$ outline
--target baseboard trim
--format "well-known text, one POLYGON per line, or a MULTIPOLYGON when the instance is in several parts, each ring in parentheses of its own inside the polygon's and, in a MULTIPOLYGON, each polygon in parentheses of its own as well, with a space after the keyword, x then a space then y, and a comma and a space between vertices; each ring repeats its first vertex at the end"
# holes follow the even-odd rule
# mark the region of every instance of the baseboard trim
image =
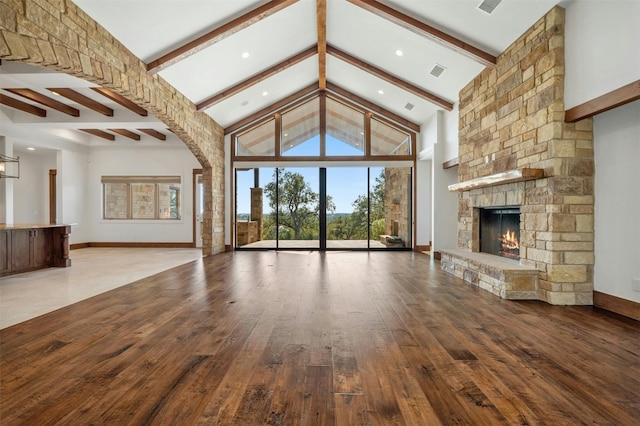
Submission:
POLYGON ((441 260, 441 252, 439 251, 434 251, 433 253, 432 251, 432 255, 435 260, 441 260))
POLYGON ((153 242, 91 242, 87 243, 73 244, 70 247, 71 250, 91 247, 98 248, 195 248, 195 244, 191 242, 187 243, 175 243, 153 242))
POLYGON ((232 251, 232 246, 230 245, 225 245, 225 252, 229 252, 232 251))
POLYGON ((593 306, 603 309, 640 321, 640 303, 632 301, 596 291, 593 291, 593 306))
POLYGON ((425 251, 429 251, 431 250, 431 246, 429 245, 417 245, 414 247, 414 251, 422 252, 425 251))

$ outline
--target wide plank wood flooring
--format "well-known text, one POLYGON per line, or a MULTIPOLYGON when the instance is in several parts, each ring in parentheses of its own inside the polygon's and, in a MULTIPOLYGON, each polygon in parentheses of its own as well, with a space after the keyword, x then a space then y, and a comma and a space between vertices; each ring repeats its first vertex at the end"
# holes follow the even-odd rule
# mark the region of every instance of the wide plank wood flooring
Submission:
POLYGON ((0 331, 0 425, 139 425, 462 425, 637 425, 640 418, 640 323, 590 307, 558 307, 539 302, 504 301, 440 271, 439 264, 423 254, 406 252, 237 252, 218 255, 177 267, 0 331))

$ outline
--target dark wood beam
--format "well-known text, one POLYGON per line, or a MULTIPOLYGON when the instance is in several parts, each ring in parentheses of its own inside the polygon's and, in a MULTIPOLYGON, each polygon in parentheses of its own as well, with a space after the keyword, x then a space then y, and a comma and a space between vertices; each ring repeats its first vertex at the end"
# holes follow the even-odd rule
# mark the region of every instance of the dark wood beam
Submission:
POLYGON ((334 93, 364 107, 369 110, 377 113, 390 119, 407 128, 416 132, 420 132, 420 126, 393 113, 346 90, 330 82, 327 82, 327 91, 334 93))
POLYGON ((496 57, 457 38, 403 13, 379 2, 374 0, 347 0, 353 4, 359 6, 412 32, 438 43, 446 47, 461 53, 486 66, 495 66, 497 60, 496 57))
POLYGON ((277 102, 243 119, 225 128, 223 133, 228 134, 240 129, 258 119, 274 113, 289 104, 296 101, 301 100, 307 96, 318 91, 317 83, 311 85, 277 102))
POLYGON ((115 135, 106 132, 98 129, 77 129, 79 130, 88 133, 92 135, 112 141, 115 141, 115 135))
POLYGON ((139 106, 133 102, 114 92, 108 89, 101 87, 92 87, 91 89, 101 94, 111 100, 132 111, 141 116, 148 116, 148 112, 143 108, 139 106))
POLYGON ((106 116, 112 117, 114 114, 114 110, 76 91, 69 88, 48 88, 48 90, 55 94, 63 96, 88 108, 93 110, 106 116))
POLYGON ((27 113, 41 117, 46 117, 47 111, 43 109, 28 103, 19 100, 14 98, 0 93, 0 103, 7 106, 14 108, 27 113))
POLYGON ((565 122, 571 123, 595 116, 600 113, 604 112, 631 102, 640 99, 640 79, 636 81, 596 98, 565 111, 565 122))
POLYGON ((442 165, 443 169, 447 169, 455 167, 459 165, 459 159, 460 158, 456 157, 452 159, 443 163, 442 165))
POLYGON ((327 53, 340 59, 371 74, 426 100, 448 111, 453 109, 452 103, 433 94, 408 82, 386 72, 376 67, 330 45, 327 45, 327 53))
POLYGON ((140 141, 141 137, 140 135, 126 129, 107 129, 115 133, 117 133, 128 138, 138 141, 140 141))
POLYGON ((297 2, 299 0, 272 0, 235 19, 228 22, 213 30, 147 64, 147 70, 151 72, 156 73, 169 66, 192 55, 197 52, 218 42, 252 25, 297 2))
POLYGON ((4 89, 10 92, 46 106, 68 115, 75 117, 79 117, 81 112, 77 109, 51 98, 41 94, 33 90, 24 88, 16 88, 14 89, 4 89))
POLYGON ((274 66, 255 75, 201 102, 196 105, 197 110, 201 111, 256 84, 283 71, 288 68, 297 64, 317 54, 317 46, 313 46, 279 63, 274 66))
POLYGON ((326 90, 326 55, 327 51, 326 18, 326 0, 317 0, 317 10, 316 14, 317 18, 318 52, 319 83, 319 90, 326 90))
POLYGON ((163 141, 166 141, 166 135, 154 129, 146 128, 139 128, 141 129, 136 129, 147 134, 148 135, 163 141))

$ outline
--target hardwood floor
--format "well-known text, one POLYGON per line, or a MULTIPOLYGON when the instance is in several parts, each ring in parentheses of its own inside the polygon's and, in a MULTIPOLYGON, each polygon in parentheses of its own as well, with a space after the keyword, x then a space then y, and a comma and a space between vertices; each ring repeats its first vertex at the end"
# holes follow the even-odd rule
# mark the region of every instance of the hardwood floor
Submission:
POLYGON ((636 425, 640 416, 640 323, 589 307, 555 307, 539 302, 505 301, 441 272, 438 263, 417 252, 234 252, 194 261, 0 331, 0 423, 4 425, 85 424, 390 425, 519 424, 573 425, 580 424, 636 425))

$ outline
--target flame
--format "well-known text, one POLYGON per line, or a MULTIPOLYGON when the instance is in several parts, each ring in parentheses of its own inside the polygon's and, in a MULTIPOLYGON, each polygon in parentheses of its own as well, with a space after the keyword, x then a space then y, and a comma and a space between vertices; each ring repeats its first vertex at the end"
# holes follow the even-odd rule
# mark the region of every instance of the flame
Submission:
POLYGON ((502 235, 500 239, 502 246, 502 250, 519 250, 519 243, 515 231, 511 231, 508 227, 506 233, 502 235))

